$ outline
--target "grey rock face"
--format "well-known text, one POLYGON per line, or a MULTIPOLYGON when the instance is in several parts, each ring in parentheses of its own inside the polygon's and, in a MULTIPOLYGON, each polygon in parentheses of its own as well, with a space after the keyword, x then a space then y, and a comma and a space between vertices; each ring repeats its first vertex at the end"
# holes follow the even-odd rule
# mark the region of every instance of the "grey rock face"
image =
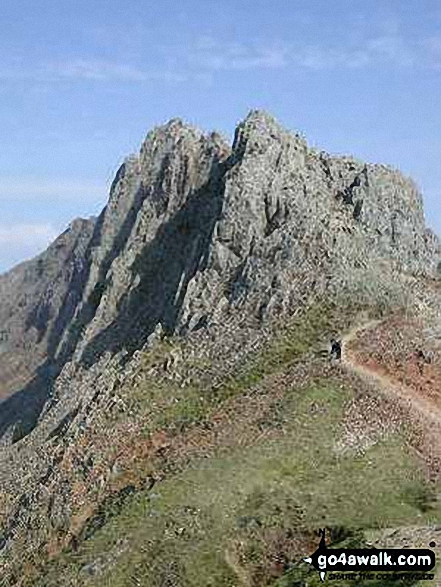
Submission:
POLYGON ((65 331, 69 326, 81 296, 88 272, 87 252, 95 225, 95 220, 76 219, 69 227, 45 252, 33 260, 23 263, 0 277, 0 327, 2 340, 0 350, 0 399, 4 399, 0 409, 0 438, 16 439, 15 425, 19 423, 22 430, 19 436, 32 428, 49 395, 51 386, 51 372, 57 347, 65 331))
MULTIPOLYGON (((130 174, 116 180, 105 218, 109 227, 119 222, 123 203, 132 197, 138 201, 136 218, 127 232, 125 244, 108 269, 103 287, 103 296, 76 352, 75 359, 90 365, 103 351, 139 347, 160 322, 167 333, 183 333, 221 321, 226 314, 237 311, 242 315, 267 316, 289 310, 299 301, 300 289, 338 281, 353 268, 365 269, 386 262, 392 270, 414 274, 435 274, 439 258, 439 242, 425 227, 422 199, 414 184, 395 170, 381 165, 368 165, 348 157, 335 158, 309 149, 304 139, 281 128, 271 116, 254 110, 237 129, 232 150, 215 135, 206 136, 176 120, 150 133, 137 160, 133 160, 130 174)), ((102 235, 110 235, 113 229, 107 228, 102 235)))
POLYGON ((65 536, 73 514, 89 495, 100 492, 115 472, 104 447, 94 447, 93 454, 84 454, 84 436, 91 438, 107 425, 107 414, 126 410, 124 391, 146 377, 141 349, 150 349, 172 334, 181 335, 176 347, 154 364, 148 377, 167 377, 182 386, 194 375, 181 356, 211 359, 210 383, 230 372, 270 338, 272 326, 298 310, 311 296, 336 295, 363 296, 374 301, 408 289, 414 304, 429 308, 435 318, 439 313, 439 297, 429 295, 423 278, 440 278, 441 249, 439 239, 425 227, 422 199, 414 184, 392 168, 313 151, 301 136, 286 131, 268 114, 254 110, 237 128, 232 148, 217 133, 205 134, 175 119, 149 133, 138 155, 126 159, 111 186, 109 201, 98 219, 77 220, 43 254, 0 277, 0 395, 7 398, 0 406, 0 493, 9 500, 7 513, 1 520, 0 570, 7 577, 7 562, 1 555, 6 550, 14 561, 14 545, 17 541, 32 550, 42 549, 54 530, 65 536), (89 475, 94 463, 102 459, 99 477, 89 475), (85 494, 74 493, 82 486, 85 494))
MULTIPOLYGON (((27 373, 32 372, 39 363, 54 352, 61 333, 69 323, 78 301, 76 296, 81 287, 87 265, 86 254, 95 223, 94 219, 86 220, 76 219, 69 227, 45 252, 31 261, 23 263, 0 277, 0 321, 2 336, 2 345, 0 351, 0 378, 4 379, 12 360, 15 372, 21 372, 23 367, 27 373)), ((8 386, 0 390, 0 397, 9 393, 8 386)))
POLYGON ((97 220, 76 221, 44 254, 0 277, 0 334, 8 340, 0 343, 0 392, 4 395, 23 389, 12 403, 3 404, 3 428, 0 420, 0 433, 6 433, 11 417, 38 396, 36 414, 44 406, 56 378, 68 361, 90 368, 104 353, 131 352, 142 347, 159 326, 167 334, 186 334, 196 330, 218 328, 228 320, 239 323, 250 318, 259 322, 294 311, 308 291, 342 290, 356 278, 375 292, 375 281, 399 274, 437 276, 441 259, 439 239, 425 227, 422 198, 413 182, 388 166, 367 164, 348 157, 334 157, 311 150, 302 136, 284 130, 269 114, 253 110, 236 130, 232 148, 217 133, 205 134, 176 119, 149 132, 139 154, 125 160, 112 185, 108 204, 97 220))

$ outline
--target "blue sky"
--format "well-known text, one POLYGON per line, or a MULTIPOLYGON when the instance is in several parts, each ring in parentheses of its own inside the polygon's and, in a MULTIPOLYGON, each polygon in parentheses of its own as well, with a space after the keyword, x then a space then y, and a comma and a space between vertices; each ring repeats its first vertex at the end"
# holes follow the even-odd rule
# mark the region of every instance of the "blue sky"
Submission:
POLYGON ((428 222, 441 235, 441 114, 441 5, 438 0, 253 0, 161 0, 156 2, 144 0, 15 0, 2 5, 0 49, 0 272, 43 249, 75 217, 97 214, 106 201, 108 187, 123 157, 137 150, 149 128, 177 115, 207 130, 218 129, 231 137, 235 126, 251 108, 266 108, 287 127, 303 132, 312 145, 334 153, 349 153, 369 161, 391 163, 414 178, 424 193, 428 222))

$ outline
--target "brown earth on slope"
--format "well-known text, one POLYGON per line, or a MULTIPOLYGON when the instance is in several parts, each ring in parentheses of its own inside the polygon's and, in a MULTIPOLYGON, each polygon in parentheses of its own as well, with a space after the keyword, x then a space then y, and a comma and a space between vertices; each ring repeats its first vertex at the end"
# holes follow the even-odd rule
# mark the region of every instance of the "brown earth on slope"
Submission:
MULTIPOLYGON (((141 373, 139 389, 121 390, 122 402, 115 402, 100 412, 87 434, 82 435, 60 455, 58 480, 42 481, 49 496, 59 486, 70 486, 70 519, 63 532, 50 532, 41 552, 51 560, 57 559, 63 549, 74 550, 99 528, 105 511, 127 495, 153 487, 157 490, 162 482, 190 469, 199 459, 212 459, 246 447, 266 446, 273 441, 282 441, 293 424, 302 432, 302 421, 295 423, 286 407, 289 401, 299 402, 308 386, 325 381, 337 389, 356 389, 356 394, 345 410, 345 424, 335 450, 340 455, 343 444, 346 450, 353 450, 350 440, 355 437, 362 450, 371 447, 398 430, 408 418, 406 410, 395 403, 392 398, 380 395, 355 374, 345 370, 345 366, 333 365, 312 353, 288 363, 285 368, 268 374, 247 389, 245 393, 231 397, 198 418, 194 413, 188 422, 177 417, 181 412, 173 412, 173 403, 187 396, 186 387, 175 389, 176 396, 159 394, 149 409, 146 403, 141 410, 137 401, 148 382, 161 386, 158 380, 159 373, 141 373), (169 410, 173 418, 168 422, 158 421, 158 429, 154 432, 155 412, 160 415, 169 410)), ((284 570, 278 567, 277 557, 283 555, 294 561, 300 553, 309 552, 317 539, 307 533, 289 538, 269 533, 261 536, 271 559, 265 567, 273 578, 282 575, 284 570)), ((259 570, 243 569, 241 544, 231 544, 231 549, 225 554, 229 564, 237 571, 241 569, 247 576, 259 570)), ((409 442, 418 457, 421 442, 428 443, 427 431, 413 426, 409 433, 409 442)), ((325 403, 315 400, 307 403, 307 411, 313 419, 320 419, 329 408, 325 403)), ((48 514, 54 516, 57 497, 48 503, 48 514)), ((34 558, 26 574, 28 578, 35 576, 34 558)), ((267 585, 266 580, 248 579, 250 585, 267 585)), ((111 564, 110 560, 101 563, 103 574, 111 564)), ((163 372, 161 379, 167 380, 167 372, 163 372)))
MULTIPOLYGON (((355 300, 380 313, 415 304, 411 289, 417 290, 424 276, 441 277, 441 244, 426 227, 421 195, 413 183, 388 166, 367 164, 348 157, 332 157, 308 147, 298 133, 286 132, 270 115, 254 111, 237 127, 233 146, 175 120, 150 132, 138 154, 123 163, 111 188, 109 202, 97 221, 82 221, 59 238, 43 255, 0 278, 0 327, 8 334, 9 351, 26 358, 29 348, 34 350, 28 367, 37 377, 0 406, 0 436, 5 447, 0 453, 1 510, 0 561, 5 578, 15 568, 10 585, 23 574, 25 557, 37 568, 68 545, 76 553, 80 541, 90 544, 127 496, 148 491, 151 482, 165 481, 194 457, 238 450, 258 442, 248 477, 253 477, 258 462, 265 481, 268 463, 260 461, 263 449, 277 437, 277 450, 299 458, 288 466, 293 478, 309 444, 309 460, 301 465, 308 474, 322 458, 322 480, 333 478, 336 484, 325 492, 343 501, 354 485, 341 486, 333 466, 337 453, 373 445, 405 420, 418 427, 421 422, 394 401, 394 394, 379 395, 365 384, 365 372, 336 369, 335 376, 349 378, 357 393, 349 410, 342 439, 338 435, 345 380, 327 387, 329 373, 320 371, 309 352, 323 336, 346 329, 340 324, 347 304, 355 300), (266 336, 271 329, 278 331, 313 301, 316 309, 247 373, 230 378, 261 347, 272 349, 266 336), (312 386, 310 397, 286 367, 299 358, 327 381, 323 389, 312 386), (334 301, 336 313, 327 318, 323 301, 334 301), (158 354, 158 368, 145 364, 158 354), (291 432, 289 449, 285 449, 286 429, 291 432), (321 452, 314 449, 317 437, 321 439, 321 452), (294 396, 290 384, 302 391, 294 396), (305 418, 311 426, 305 435, 305 418)), ((357 459, 344 461, 360 495, 365 495, 370 517, 397 507, 402 520, 401 497, 389 504, 397 485, 389 475, 390 452, 405 478, 407 467, 401 448, 380 446, 375 468, 367 458, 361 475, 357 459), (372 495, 367 492, 365 480, 380 471, 372 495)), ((213 481, 207 493, 230 492, 242 469, 242 460, 232 462, 229 483, 213 481)), ((422 434, 412 433, 418 455, 432 444, 422 422, 422 434)), ((349 514, 358 519, 359 509, 340 508, 338 517, 349 514)), ((304 506, 317 491, 306 484, 304 506)), ((228 558, 237 569, 238 552, 233 549, 228 558)), ((275 471, 283 481, 287 470, 283 464, 275 471)), ((411 506, 409 520, 418 515, 418 507, 411 506)), ((44 568, 40 585, 49 586, 44 568)))
POLYGON ((427 400, 432 404, 433 408, 441 408, 441 355, 439 343, 434 339, 429 337, 428 326, 422 320, 410 319, 403 317, 394 317, 363 333, 351 346, 351 357, 358 363, 381 375, 387 376, 393 381, 405 386, 412 391, 415 397, 427 400))
MULTIPOLYGON (((366 379, 388 398, 395 410, 401 410, 404 418, 412 427, 412 444, 415 450, 426 462, 430 478, 439 479, 441 475, 441 357, 440 348, 434 325, 421 318, 411 318, 401 315, 396 315, 386 320, 365 325, 346 345, 344 361, 348 367, 360 376, 366 379)), ((394 420, 393 411, 390 411, 388 426, 393 426, 394 420)))

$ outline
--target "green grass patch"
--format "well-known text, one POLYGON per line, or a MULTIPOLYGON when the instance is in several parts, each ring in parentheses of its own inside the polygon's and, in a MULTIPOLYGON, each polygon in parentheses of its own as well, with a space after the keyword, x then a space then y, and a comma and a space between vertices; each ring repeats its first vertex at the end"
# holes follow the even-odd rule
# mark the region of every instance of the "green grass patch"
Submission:
POLYGON ((364 529, 428 523, 441 520, 439 506, 432 504, 429 510, 421 506, 421 496, 426 497, 426 487, 417 464, 406 450, 399 434, 374 446, 362 456, 338 455, 333 448, 340 435, 342 412, 352 393, 327 381, 300 391, 288 389, 283 404, 289 421, 286 434, 279 439, 232 451, 213 458, 194 462, 188 470, 159 484, 148 494, 139 494, 114 518, 81 547, 77 555, 64 555, 65 585, 81 584, 85 575, 78 572, 82 566, 112 551, 118 538, 127 538, 131 547, 117 559, 105 575, 88 579, 87 585, 117 587, 139 584, 149 586, 233 587, 239 585, 273 585, 279 587, 295 587, 307 579, 309 585, 315 585, 316 578, 300 558, 311 553, 300 551, 320 527, 340 529, 340 538, 355 540, 364 529), (313 404, 322 406, 320 412, 310 410, 313 404), (277 556, 287 568, 281 571, 277 556))
MULTIPOLYGON (((183 387, 168 380, 150 379, 135 389, 129 390, 128 395, 131 404, 135 409, 148 415, 145 431, 146 435, 159 429, 168 429, 178 432, 208 419, 213 412, 225 401, 243 394, 261 382, 265 377, 282 371, 290 364, 304 359, 305 355, 315 351, 328 342, 330 336, 336 332, 342 332, 350 327, 357 315, 364 309, 356 305, 344 308, 316 303, 294 318, 274 336, 270 343, 249 360, 245 368, 239 373, 234 373, 226 377, 222 384, 214 388, 198 381, 183 387)), ((153 364, 165 360, 167 353, 174 349, 171 339, 165 339, 144 357, 145 370, 153 364)), ((208 360, 204 359, 203 364, 208 366, 208 360)))
MULTIPOLYGON (((130 585, 188 587, 297 587, 317 584, 318 574, 300 561, 317 539, 314 532, 325 526, 333 530, 336 542, 363 540, 363 532, 370 529, 437 522, 441 520, 440 510, 413 457, 407 452, 404 441, 398 433, 372 447, 364 455, 338 454, 334 447, 341 434, 341 424, 345 407, 352 397, 352 391, 344 388, 336 381, 319 381, 303 389, 287 388, 268 419, 283 422, 283 433, 279 438, 249 446, 217 452, 215 457, 193 461, 186 470, 156 485, 152 491, 137 493, 74 553, 67 552, 49 566, 42 582, 33 584, 48 587, 55 585, 81 585, 119 587, 130 585), (84 568, 93 562, 100 571, 97 575, 87 574, 84 568), (117 544, 122 539, 127 541, 127 548, 121 552, 117 544)), ((308 358, 334 335, 349 329, 363 308, 331 307, 317 304, 292 320, 266 347, 250 360, 244 370, 229 377, 215 391, 198 383, 183 387, 167 380, 148 380, 129 395, 132 404, 145 414, 145 435, 159 429, 180 432, 208 419, 225 400, 245 394, 267 376, 283 371, 291 363, 308 358)), ((174 344, 165 339, 145 357, 145 368, 164 359, 174 344)))

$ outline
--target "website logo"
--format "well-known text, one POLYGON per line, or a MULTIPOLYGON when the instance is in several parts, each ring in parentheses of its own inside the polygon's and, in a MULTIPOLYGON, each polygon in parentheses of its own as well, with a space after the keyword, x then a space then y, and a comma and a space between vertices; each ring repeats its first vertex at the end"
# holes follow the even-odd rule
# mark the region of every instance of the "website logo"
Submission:
POLYGON ((310 556, 302 560, 311 565, 319 572, 321 581, 324 581, 328 572, 357 572, 364 575, 376 572, 375 578, 380 579, 382 573, 399 573, 409 578, 409 572, 414 579, 433 579, 433 575, 424 575, 435 567, 435 553, 429 549, 379 549, 375 548, 363 549, 349 549, 345 548, 337 549, 327 548, 325 538, 325 528, 320 531, 321 538, 318 549, 310 556))

